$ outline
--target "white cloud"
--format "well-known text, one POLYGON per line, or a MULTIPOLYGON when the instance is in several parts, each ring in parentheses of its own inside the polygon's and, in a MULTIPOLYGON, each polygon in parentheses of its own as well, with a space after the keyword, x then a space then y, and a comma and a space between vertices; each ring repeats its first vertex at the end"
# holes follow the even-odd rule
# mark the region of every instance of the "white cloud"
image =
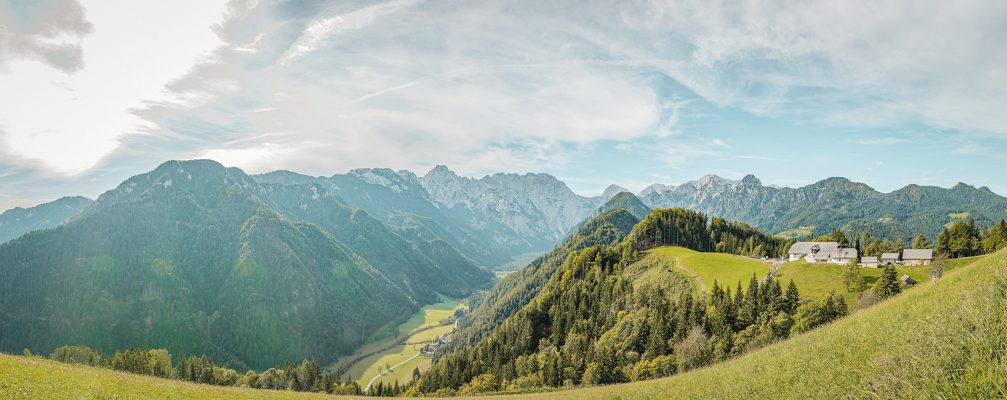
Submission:
POLYGON ((9 72, 0 72, 1 93, 0 148, 20 164, 39 163, 66 174, 88 169, 123 143, 152 142, 141 150, 155 158, 212 157, 256 172, 280 167, 321 174, 365 165, 420 169, 442 162, 468 173, 505 169, 528 170, 563 164, 597 142, 610 141, 623 153, 656 152, 672 167, 721 155, 733 137, 699 138, 688 123, 696 108, 710 109, 706 117, 743 125, 746 113, 826 126, 886 126, 908 120, 955 131, 1007 134, 1007 113, 1002 112, 1007 84, 1004 17, 1007 10, 993 2, 868 1, 756 2, 698 1, 650 2, 475 2, 346 0, 316 3, 235 1, 226 6, 95 2, 85 6, 94 33, 81 40, 84 68, 71 76, 28 59, 8 61, 9 72))
POLYGON ((27 59, 41 61, 56 69, 69 73, 79 70, 82 66, 82 53, 80 45, 81 38, 91 32, 93 27, 85 18, 83 8, 76 0, 52 0, 35 3, 0 2, 0 70, 5 69, 6 59, 27 59))
POLYGON ((220 43, 211 27, 223 17, 224 5, 201 1, 153 3, 94 1, 84 3, 87 19, 94 31, 80 41, 83 58, 81 68, 68 75, 66 69, 42 66, 31 58, 9 60, 6 71, 0 71, 0 110, 0 148, 8 159, 59 173, 74 174, 89 169, 117 148, 122 136, 152 129, 154 125, 134 114, 132 110, 142 108, 146 102, 173 99, 164 89, 165 84, 187 72, 198 58, 220 43))

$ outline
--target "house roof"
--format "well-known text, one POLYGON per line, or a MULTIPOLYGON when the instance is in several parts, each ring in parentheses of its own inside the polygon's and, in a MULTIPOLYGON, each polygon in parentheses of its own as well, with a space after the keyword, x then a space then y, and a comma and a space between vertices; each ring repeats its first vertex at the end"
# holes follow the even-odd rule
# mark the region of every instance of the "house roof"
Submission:
POLYGON ((878 257, 864 257, 860 260, 864 263, 876 263, 879 261, 878 257))
POLYGON ((933 249, 907 249, 903 251, 903 260, 933 260, 933 249))
POLYGON ((899 253, 883 253, 881 257, 881 259, 885 260, 892 259, 897 260, 899 257, 899 253))
POLYGON ((814 254, 813 258, 817 260, 828 260, 830 257, 830 253, 824 253, 821 252, 814 254))
POLYGON ((839 243, 835 242, 797 242, 792 245, 788 252, 790 254, 798 254, 805 255, 814 253, 813 249, 816 245, 819 252, 832 254, 839 248, 839 243))
POLYGON ((858 257, 858 251, 854 248, 838 248, 833 254, 833 258, 850 259, 858 257))
POLYGON ((906 274, 905 274, 901 277, 901 281, 908 284, 913 284, 917 283, 915 280, 908 275, 906 274))

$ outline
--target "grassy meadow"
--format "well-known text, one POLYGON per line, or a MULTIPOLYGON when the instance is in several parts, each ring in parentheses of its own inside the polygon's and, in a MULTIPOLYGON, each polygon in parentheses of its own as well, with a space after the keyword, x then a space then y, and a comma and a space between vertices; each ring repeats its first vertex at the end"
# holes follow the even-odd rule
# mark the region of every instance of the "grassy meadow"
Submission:
POLYGON ((797 239, 807 237, 811 235, 816 227, 817 226, 800 226, 800 227, 780 232, 775 236, 787 239, 797 239))
MULTIPOLYGON (((785 285, 794 280, 803 297, 820 297, 833 292, 843 295, 848 304, 853 305, 857 300, 861 292, 851 292, 847 290, 844 281, 844 273, 849 267, 844 265, 826 264, 812 264, 802 261, 783 263, 778 269, 777 276, 781 283, 785 285)), ((923 266, 896 266, 899 278, 905 273, 918 282, 930 281, 931 265, 923 266)), ((882 275, 884 268, 860 268, 864 290, 873 287, 882 275)), ((983 256, 949 260, 945 264, 945 273, 982 258, 983 256)))
POLYGON ((717 253, 704 253, 680 247, 659 247, 647 252, 660 255, 674 261, 675 267, 695 281, 698 294, 702 290, 709 291, 715 281, 722 287, 729 287, 734 290, 740 281, 745 287, 753 275, 760 279, 767 274, 771 265, 770 263, 734 255, 717 253))

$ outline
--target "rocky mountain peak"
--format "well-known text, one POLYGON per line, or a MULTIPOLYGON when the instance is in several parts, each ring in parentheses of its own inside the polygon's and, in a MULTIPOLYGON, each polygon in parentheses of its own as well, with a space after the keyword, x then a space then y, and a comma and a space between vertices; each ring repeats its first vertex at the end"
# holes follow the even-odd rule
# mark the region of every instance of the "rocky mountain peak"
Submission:
POLYGON ((620 193, 624 192, 628 192, 630 191, 618 185, 612 184, 607 187, 603 192, 601 196, 604 199, 611 199, 620 193))
POLYGON ((748 174, 741 180, 741 184, 745 186, 753 187, 758 186, 762 186, 762 181, 755 176, 756 175, 748 174))
POLYGON ((641 191, 637 196, 644 197, 654 193, 659 194, 675 189, 677 187, 674 185, 669 185, 657 183, 654 183, 641 191))

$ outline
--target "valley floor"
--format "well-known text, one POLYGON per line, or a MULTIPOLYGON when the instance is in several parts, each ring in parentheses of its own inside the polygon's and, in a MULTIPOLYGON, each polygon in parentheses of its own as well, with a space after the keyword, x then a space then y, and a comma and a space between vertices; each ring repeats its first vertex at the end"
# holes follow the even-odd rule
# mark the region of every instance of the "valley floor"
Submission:
POLYGON ((416 367, 423 373, 430 367, 430 359, 422 356, 417 356, 422 348, 442 335, 450 333, 453 329, 453 324, 443 322, 452 316, 456 310, 464 307, 460 300, 446 299, 438 303, 424 306, 404 322, 375 335, 370 342, 352 355, 344 358, 343 364, 351 362, 346 374, 363 388, 381 382, 392 384, 397 381, 401 384, 408 383, 412 378, 412 372, 416 367), (385 366, 393 366, 393 372, 384 372, 385 366))

